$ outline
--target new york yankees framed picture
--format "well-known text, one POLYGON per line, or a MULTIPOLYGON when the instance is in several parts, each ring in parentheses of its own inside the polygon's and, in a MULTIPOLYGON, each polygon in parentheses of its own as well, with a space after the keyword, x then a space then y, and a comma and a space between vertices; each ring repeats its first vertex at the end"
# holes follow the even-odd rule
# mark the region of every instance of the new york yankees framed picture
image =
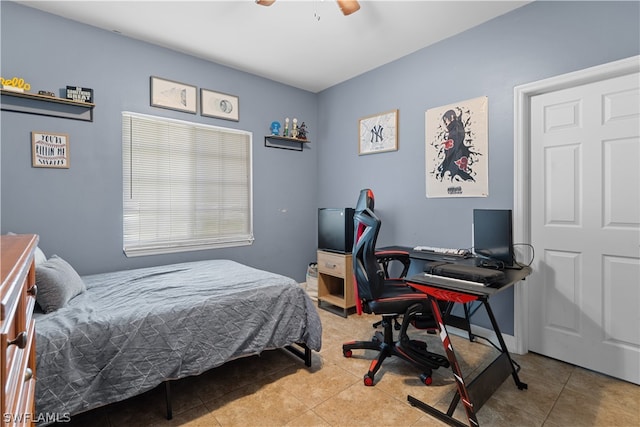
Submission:
POLYGON ((398 109, 365 117, 359 120, 359 140, 358 144, 359 150, 359 155, 393 151, 398 150, 398 109))

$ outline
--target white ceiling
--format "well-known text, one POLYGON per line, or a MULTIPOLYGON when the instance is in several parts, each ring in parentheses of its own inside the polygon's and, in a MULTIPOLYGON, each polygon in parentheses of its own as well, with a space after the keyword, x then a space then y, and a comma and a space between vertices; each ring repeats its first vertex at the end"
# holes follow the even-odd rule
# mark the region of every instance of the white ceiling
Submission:
POLYGON ((17 1, 22 4, 94 26, 195 56, 313 92, 318 92, 494 18, 524 5, 530 1, 485 1, 481 0, 459 1, 391 1, 360 0, 361 9, 350 16, 343 16, 334 0, 277 0, 271 7, 256 5, 253 0, 165 1, 50 1, 17 1))

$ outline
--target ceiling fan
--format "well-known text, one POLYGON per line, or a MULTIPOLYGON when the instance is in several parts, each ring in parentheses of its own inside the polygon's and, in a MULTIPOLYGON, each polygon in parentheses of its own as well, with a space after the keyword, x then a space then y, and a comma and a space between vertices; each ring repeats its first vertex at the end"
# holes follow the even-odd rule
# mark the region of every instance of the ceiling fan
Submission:
MULTIPOLYGON (((347 16, 355 12, 361 8, 357 0, 336 0, 339 7, 343 14, 343 15, 347 16)), ((257 4, 265 6, 269 6, 275 2, 275 0, 254 0, 257 4)))

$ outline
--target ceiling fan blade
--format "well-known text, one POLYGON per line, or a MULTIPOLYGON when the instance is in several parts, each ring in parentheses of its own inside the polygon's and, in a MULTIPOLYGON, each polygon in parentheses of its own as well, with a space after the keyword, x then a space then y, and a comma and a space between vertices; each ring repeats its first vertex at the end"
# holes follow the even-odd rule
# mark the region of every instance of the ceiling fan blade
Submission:
POLYGON ((342 11, 343 15, 347 16, 359 10, 360 8, 358 1, 354 0, 336 0, 341 11, 342 11))
MULTIPOLYGON (((358 1, 354 0, 336 0, 339 7, 343 14, 343 15, 347 16, 359 10, 360 8, 358 1)), ((255 4, 256 3, 263 6, 269 6, 273 4, 276 0, 255 0, 255 4)))

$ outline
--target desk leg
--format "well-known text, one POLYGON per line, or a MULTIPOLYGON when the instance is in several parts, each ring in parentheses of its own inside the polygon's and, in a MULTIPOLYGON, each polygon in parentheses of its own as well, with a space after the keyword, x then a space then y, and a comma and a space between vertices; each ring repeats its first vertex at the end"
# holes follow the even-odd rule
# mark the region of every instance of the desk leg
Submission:
POLYGON ((473 342, 475 340, 475 336, 473 334, 471 330, 471 325, 470 321, 471 315, 472 314, 469 309, 469 303, 463 303, 463 305, 465 316, 466 322, 468 327, 468 331, 469 341, 473 342))
POLYGON ((460 398, 464 406, 470 426, 480 426, 475 413, 474 406, 469 396, 462 372, 459 365, 449 336, 444 325, 442 313, 437 300, 429 294, 429 298, 434 316, 439 326, 440 336, 456 382, 458 393, 454 398, 446 414, 418 400, 411 396, 408 396, 408 400, 412 405, 416 406, 447 423, 454 426, 459 426, 464 425, 452 417, 460 398))
POLYGON ((500 345, 500 348, 502 352, 507 358, 509 362, 511 370, 511 373, 516 385, 520 390, 527 389, 528 385, 520 380, 516 369, 513 361, 510 356, 509 352, 503 338, 496 320, 488 301, 484 300, 482 301, 493 327, 500 345))
POLYGON ((474 307, 470 306, 471 302, 455 302, 449 301, 443 314, 443 318, 446 324, 468 332, 469 341, 474 342, 476 337, 472 332, 470 319, 475 313, 481 305, 474 307), (464 311, 464 317, 452 314, 453 309, 457 303, 462 304, 464 311))
MULTIPOLYGON (((429 296, 433 313, 438 323, 440 331, 440 337, 444 347, 446 354, 451 366, 458 389, 458 395, 464 406, 470 426, 478 426, 479 424, 477 420, 473 404, 469 396, 462 372, 459 365, 448 333, 445 326, 439 306, 438 301, 434 297, 429 296)), ((451 404, 446 415, 452 417, 456 405, 451 404)))

